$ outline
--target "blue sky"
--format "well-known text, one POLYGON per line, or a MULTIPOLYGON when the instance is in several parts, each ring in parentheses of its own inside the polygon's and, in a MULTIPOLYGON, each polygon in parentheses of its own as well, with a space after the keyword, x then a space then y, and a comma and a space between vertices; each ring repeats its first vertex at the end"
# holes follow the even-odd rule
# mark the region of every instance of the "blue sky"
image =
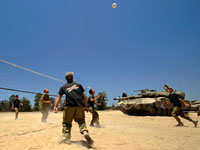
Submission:
MULTIPOLYGON (((165 83, 166 83, 178 90, 185 91, 187 99, 200 99, 200 58, 200 4, 199 0, 94 0, 10 0, 0 0, 0 58, 16 64, 59 79, 64 80, 64 73, 72 70, 75 74, 75 80, 84 85, 84 87, 90 86, 98 92, 106 90, 109 100, 108 104, 116 103, 112 98, 118 96, 125 91, 129 96, 135 90, 147 88, 152 89, 162 90, 165 83), (119 5, 115 10, 111 6, 115 1, 119 5)), ((12 86, 16 84, 14 80, 12 83, 6 86, 12 86)), ((58 91, 56 85, 53 90, 58 91)), ((28 81, 22 84, 29 85, 28 81)))

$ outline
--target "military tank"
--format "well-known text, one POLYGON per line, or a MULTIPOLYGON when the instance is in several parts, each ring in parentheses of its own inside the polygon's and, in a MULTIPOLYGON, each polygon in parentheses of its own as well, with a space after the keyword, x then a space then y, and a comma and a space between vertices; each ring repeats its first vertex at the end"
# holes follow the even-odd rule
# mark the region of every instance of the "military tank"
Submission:
MULTIPOLYGON (((147 90, 149 89, 141 90, 140 89, 140 93, 136 96, 132 95, 130 96, 126 96, 126 94, 121 94, 125 97, 120 97, 114 98, 114 100, 118 100, 118 105, 120 110, 124 113, 129 115, 150 116, 170 116, 173 109, 173 104, 170 104, 170 105, 166 102, 170 99, 167 98, 169 94, 167 91, 167 85, 164 86, 165 91, 147 90)), ((178 94, 184 99, 185 97, 185 93, 180 91, 173 91, 178 94)), ((188 111, 188 109, 183 103, 182 106, 183 110, 188 111)), ((185 101, 188 102, 190 101, 185 101)))

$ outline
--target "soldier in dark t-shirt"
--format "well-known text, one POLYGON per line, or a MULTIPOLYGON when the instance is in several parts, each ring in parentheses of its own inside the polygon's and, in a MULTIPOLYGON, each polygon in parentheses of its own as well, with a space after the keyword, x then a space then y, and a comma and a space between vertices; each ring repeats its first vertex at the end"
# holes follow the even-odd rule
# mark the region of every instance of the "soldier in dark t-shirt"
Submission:
POLYGON ((87 103, 87 99, 84 93, 84 90, 81 84, 78 83, 73 81, 73 72, 67 72, 65 76, 67 83, 64 84, 60 89, 55 103, 54 112, 57 113, 58 111, 58 105, 60 101, 63 94, 65 94, 66 95, 65 106, 63 114, 63 136, 66 138, 63 140, 63 144, 64 143, 70 144, 72 122, 73 120, 79 124, 80 131, 81 135, 82 133, 90 146, 91 145, 93 144, 93 140, 91 138, 88 133, 88 130, 86 126, 85 120, 85 116, 84 107, 88 112, 87 103))
POLYGON ((190 105, 185 103, 185 102, 180 95, 179 95, 175 93, 173 93, 173 89, 170 87, 168 87, 169 96, 168 97, 170 101, 168 101, 168 104, 171 104, 171 102, 174 106, 172 113, 172 116, 177 120, 178 124, 175 126, 182 126, 184 125, 181 121, 178 116, 182 116, 181 117, 190 121, 196 126, 194 127, 197 127, 198 121, 195 121, 191 119, 188 115, 184 113, 182 108, 180 107, 182 107, 182 103, 187 107, 191 106, 190 105))
POLYGON ((66 99, 65 104, 66 107, 84 107, 85 105, 83 101, 83 97, 82 94, 84 91, 84 90, 81 84, 80 84, 76 82, 70 82, 72 83, 67 83, 62 86, 59 91, 59 95, 63 96, 61 95, 65 94, 66 95, 66 99))
POLYGON ((20 100, 19 99, 15 99, 13 102, 14 108, 19 108, 20 106, 20 100))
POLYGON ((96 98, 95 96, 94 98, 95 90, 91 89, 89 91, 90 95, 88 99, 88 103, 89 111, 92 115, 92 119, 90 125, 90 126, 94 126, 95 123, 98 128, 100 126, 99 121, 99 113, 98 115, 97 111, 95 111, 94 104, 99 105, 101 105, 101 103, 94 102, 97 100, 102 96, 100 95, 99 94, 96 98))
POLYGON ((19 119, 18 118, 19 110, 20 105, 22 105, 23 107, 23 105, 18 98, 20 97, 17 95, 16 94, 16 99, 14 100, 12 105, 12 109, 15 110, 15 120, 19 119))
POLYGON ((95 98, 94 95, 91 95, 92 91, 91 93, 91 90, 89 91, 90 95, 88 98, 88 106, 94 108, 94 104, 96 104, 92 101, 90 100, 95 98))
POLYGON ((175 108, 175 106, 180 107, 182 106, 181 101, 180 102, 179 98, 183 98, 181 96, 175 93, 171 93, 173 94, 169 94, 168 99, 169 97, 170 101, 174 106, 175 108))

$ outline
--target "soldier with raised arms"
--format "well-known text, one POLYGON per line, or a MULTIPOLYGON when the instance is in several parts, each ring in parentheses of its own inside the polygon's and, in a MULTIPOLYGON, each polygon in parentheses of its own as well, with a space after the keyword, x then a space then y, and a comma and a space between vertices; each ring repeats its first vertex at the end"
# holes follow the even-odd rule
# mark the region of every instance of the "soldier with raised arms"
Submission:
POLYGON ((90 125, 91 126, 97 125, 96 126, 96 127, 100 127, 99 119, 99 115, 97 111, 96 111, 94 107, 95 103, 97 105, 101 105, 101 103, 94 102, 97 101, 101 96, 102 95, 98 95, 97 97, 94 96, 95 92, 95 91, 94 89, 90 89, 89 92, 90 95, 88 99, 89 112, 92 114, 92 119, 90 125))

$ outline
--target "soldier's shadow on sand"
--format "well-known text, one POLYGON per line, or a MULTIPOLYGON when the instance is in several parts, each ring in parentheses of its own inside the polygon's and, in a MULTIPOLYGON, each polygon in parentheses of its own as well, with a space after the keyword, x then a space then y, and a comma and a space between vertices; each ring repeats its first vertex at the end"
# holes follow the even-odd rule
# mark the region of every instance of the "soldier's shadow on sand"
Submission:
POLYGON ((176 125, 173 127, 178 128, 200 128, 198 127, 194 127, 186 125, 182 126, 176 126, 176 125))
POLYGON ((200 128, 198 126, 196 127, 192 126, 188 126, 185 125, 181 127, 193 128, 200 128))
POLYGON ((71 141, 71 144, 74 144, 82 146, 87 148, 89 149, 93 148, 91 149, 96 149, 93 147, 88 145, 86 141, 81 140, 79 141, 71 141))
POLYGON ((173 127, 178 128, 187 128, 191 126, 184 126, 186 125, 182 126, 176 126, 176 125, 173 127))
POLYGON ((92 128, 105 128, 105 126, 104 125, 101 125, 97 126, 89 126, 92 128))

